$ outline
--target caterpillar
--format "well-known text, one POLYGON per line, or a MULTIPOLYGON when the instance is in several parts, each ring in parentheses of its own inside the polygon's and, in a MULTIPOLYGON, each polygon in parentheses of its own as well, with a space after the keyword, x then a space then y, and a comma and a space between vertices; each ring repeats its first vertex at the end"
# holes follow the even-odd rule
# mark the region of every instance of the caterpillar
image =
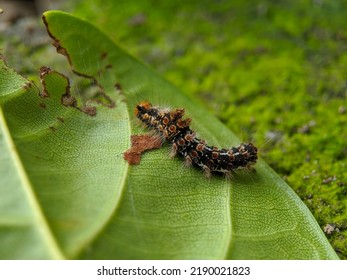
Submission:
POLYGON ((170 156, 173 157, 178 154, 184 158, 186 166, 195 166, 202 169, 206 177, 211 177, 212 173, 220 173, 231 177, 231 172, 238 169, 247 168, 256 163, 257 159, 257 148, 251 143, 242 143, 237 147, 225 148, 219 149, 216 147, 207 145, 206 141, 196 137, 196 133, 189 126, 191 122, 190 118, 183 118, 185 111, 183 108, 173 109, 164 109, 154 106, 149 102, 143 101, 138 104, 134 111, 136 117, 140 120, 150 129, 154 130, 161 137, 168 142, 172 144, 172 150, 170 156))

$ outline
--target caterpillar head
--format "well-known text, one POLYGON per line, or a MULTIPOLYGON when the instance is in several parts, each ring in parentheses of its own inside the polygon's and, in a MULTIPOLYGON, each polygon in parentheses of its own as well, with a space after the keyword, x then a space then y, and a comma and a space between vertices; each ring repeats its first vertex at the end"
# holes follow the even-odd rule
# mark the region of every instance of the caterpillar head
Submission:
POLYGON ((139 103, 135 108, 134 113, 136 117, 139 117, 147 112, 148 112, 149 109, 152 108, 152 104, 146 101, 143 101, 139 103))

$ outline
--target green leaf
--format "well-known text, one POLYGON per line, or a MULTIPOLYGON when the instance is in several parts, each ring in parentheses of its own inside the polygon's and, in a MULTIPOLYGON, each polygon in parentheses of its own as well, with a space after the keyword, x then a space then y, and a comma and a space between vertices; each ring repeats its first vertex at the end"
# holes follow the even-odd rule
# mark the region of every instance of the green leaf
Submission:
POLYGON ((67 79, 53 71, 40 76, 48 93, 48 97, 4 65, 0 69, 1 76, 0 96, 1 114, 0 155, 6 166, 0 165, 0 206, 3 217, 0 221, 0 243, 13 238, 13 245, 6 250, 0 249, 0 258, 63 258, 102 259, 337 259, 336 255, 308 209, 284 181, 260 159, 256 166, 256 173, 239 172, 231 181, 221 177, 206 179, 198 169, 184 167, 180 159, 169 159, 169 146, 145 153, 140 164, 136 166, 130 166, 123 160, 123 153, 130 147, 130 135, 146 132, 141 126, 137 126, 132 112, 136 104, 144 99, 163 106, 184 107, 193 120, 192 127, 211 144, 218 146, 238 145, 239 141, 225 126, 176 88, 130 56, 97 29, 84 21, 62 12, 52 11, 44 14, 44 21, 58 51, 67 56, 74 72, 88 79, 100 89, 97 100, 89 101, 73 92, 77 104, 67 104, 61 96, 68 96, 67 79), (96 116, 89 114, 84 105, 96 107, 96 116), (20 228, 24 237, 13 235, 20 228), (22 228, 18 220, 30 225, 22 228))
MULTIPOLYGON (((0 259, 27 258, 38 258, 42 259, 57 258, 63 258, 62 253, 49 227, 36 198, 33 187, 29 180, 18 153, 16 145, 11 137, 11 133, 4 117, 4 112, 1 106, 0 111, 0 214, 0 240, 1 244, 0 255, 0 259)), ((30 93, 30 87, 25 87, 28 85, 25 80, 5 65, 1 58, 0 63, 1 74, 0 79, 0 93, 1 101, 6 100, 6 104, 10 103, 12 98, 24 94, 24 92, 30 93)))

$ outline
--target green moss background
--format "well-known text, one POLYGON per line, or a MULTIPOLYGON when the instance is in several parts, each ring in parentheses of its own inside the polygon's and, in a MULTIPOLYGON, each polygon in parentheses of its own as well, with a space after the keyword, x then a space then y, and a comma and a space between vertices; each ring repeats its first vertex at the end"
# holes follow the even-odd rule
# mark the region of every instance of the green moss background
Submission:
MULTIPOLYGON (((80 0, 63 3, 62 9, 84 18, 98 26, 125 49, 148 64, 188 94, 200 105, 206 106, 243 140, 253 140, 260 149, 260 154, 290 185, 309 207, 340 257, 347 260, 347 171, 347 131, 346 127, 347 87, 347 1, 314 0, 244 1, 205 0, 123 1, 80 0)), ((36 64, 41 60, 33 57, 36 64)))

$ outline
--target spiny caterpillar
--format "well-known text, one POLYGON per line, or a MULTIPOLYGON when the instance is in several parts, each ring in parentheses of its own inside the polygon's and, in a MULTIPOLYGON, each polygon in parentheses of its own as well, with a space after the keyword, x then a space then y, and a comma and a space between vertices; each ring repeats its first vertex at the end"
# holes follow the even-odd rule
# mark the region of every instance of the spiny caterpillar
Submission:
POLYGON ((190 118, 182 119, 185 112, 183 108, 170 110, 157 107, 153 107, 151 103, 147 102, 141 102, 136 107, 134 112, 137 118, 141 120, 148 128, 153 129, 165 140, 172 144, 172 149, 171 156, 174 157, 177 153, 184 158, 187 166, 195 166, 199 167, 203 170, 206 177, 211 177, 211 172, 222 173, 230 177, 232 171, 238 169, 247 168, 256 163, 257 157, 257 148, 251 143, 242 143, 237 147, 233 147, 229 149, 221 148, 223 149, 207 145, 206 141, 197 138, 195 133, 189 126, 191 122, 190 118))

